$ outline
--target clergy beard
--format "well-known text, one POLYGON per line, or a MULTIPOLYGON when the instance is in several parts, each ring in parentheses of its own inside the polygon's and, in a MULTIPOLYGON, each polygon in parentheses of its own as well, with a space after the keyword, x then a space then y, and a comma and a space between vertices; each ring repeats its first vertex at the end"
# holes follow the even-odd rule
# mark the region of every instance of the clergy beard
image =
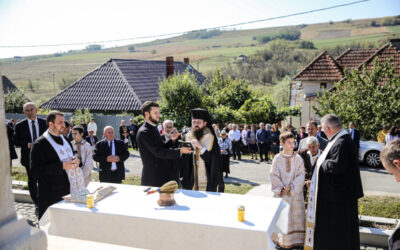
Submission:
POLYGON ((193 134, 195 138, 199 141, 200 141, 204 134, 204 133, 206 126, 203 126, 205 127, 195 130, 197 129, 193 129, 193 134))

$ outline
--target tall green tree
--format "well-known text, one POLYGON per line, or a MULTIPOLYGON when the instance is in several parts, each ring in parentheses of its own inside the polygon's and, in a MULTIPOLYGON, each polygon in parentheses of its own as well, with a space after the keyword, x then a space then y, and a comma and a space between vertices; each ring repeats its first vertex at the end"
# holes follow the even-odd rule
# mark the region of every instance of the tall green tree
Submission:
POLYGON ((198 84, 194 75, 188 72, 173 76, 165 79, 160 83, 159 87, 160 101, 159 99, 160 106, 160 110, 163 116, 163 119, 170 119, 175 122, 175 126, 180 127, 188 125, 190 117, 190 110, 194 108, 202 107, 203 105, 202 97, 204 93, 202 89, 198 84))
POLYGON ((278 84, 274 86, 272 96, 274 103, 279 107, 285 107, 289 106, 290 92, 290 86, 291 78, 290 76, 286 76, 286 77, 277 83, 278 84))
POLYGON ((344 124, 348 124, 352 120, 361 133, 362 138, 367 139, 375 139, 379 130, 381 130, 382 125, 391 126, 400 122, 400 76, 394 74, 394 68, 391 60, 381 63, 375 60, 371 70, 362 69, 362 70, 354 70, 350 72, 345 72, 345 76, 343 80, 335 84, 336 91, 324 91, 319 98, 319 108, 315 108, 316 112, 321 116, 330 113, 334 113, 338 115, 344 124))
POLYGON ((220 70, 217 70, 215 74, 210 83, 206 86, 206 90, 208 95, 205 99, 205 101, 210 108, 212 109, 216 108, 221 105, 229 108, 234 110, 238 110, 245 102, 245 101, 251 97, 252 93, 247 83, 243 80, 235 80, 230 77, 225 77, 220 70))

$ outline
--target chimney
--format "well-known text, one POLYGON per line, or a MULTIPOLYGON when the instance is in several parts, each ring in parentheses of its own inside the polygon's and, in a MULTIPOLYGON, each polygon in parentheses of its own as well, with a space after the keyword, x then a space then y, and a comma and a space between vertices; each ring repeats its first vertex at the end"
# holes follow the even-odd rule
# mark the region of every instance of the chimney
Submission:
POLYGON ((389 41, 391 45, 395 47, 399 50, 400 50, 400 39, 398 38, 396 39, 390 39, 390 41, 389 41))
POLYGON ((174 60, 172 56, 170 57, 166 57, 166 76, 167 78, 174 75, 174 60))
POLYGON ((189 65, 189 58, 184 58, 184 63, 188 65, 189 65))

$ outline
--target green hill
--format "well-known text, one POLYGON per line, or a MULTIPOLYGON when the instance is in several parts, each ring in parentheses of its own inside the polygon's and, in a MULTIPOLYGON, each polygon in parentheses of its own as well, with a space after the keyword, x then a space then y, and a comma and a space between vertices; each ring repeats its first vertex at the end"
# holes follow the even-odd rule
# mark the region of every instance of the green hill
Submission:
POLYGON ((175 60, 181 60, 185 57, 189 57, 191 65, 205 73, 216 69, 231 61, 236 57, 243 54, 248 55, 252 54, 266 46, 257 42, 256 37, 275 34, 288 29, 298 29, 301 33, 300 40, 312 41, 318 50, 334 47, 338 45, 345 45, 355 42, 375 42, 396 35, 400 35, 400 25, 383 26, 387 19, 395 19, 395 17, 355 20, 347 20, 342 22, 326 23, 247 30, 217 31, 208 32, 200 31, 190 32, 184 35, 171 38, 158 40, 151 42, 94 51, 78 51, 60 54, 24 57, 19 62, 12 59, 0 59, 1 73, 7 76, 21 90, 31 99, 40 103, 49 98, 53 95, 53 87, 52 76, 54 72, 57 93, 67 85, 82 77, 111 58, 151 59, 164 60, 166 56, 174 56, 175 60), (130 46, 135 46, 135 52, 128 51, 130 46))

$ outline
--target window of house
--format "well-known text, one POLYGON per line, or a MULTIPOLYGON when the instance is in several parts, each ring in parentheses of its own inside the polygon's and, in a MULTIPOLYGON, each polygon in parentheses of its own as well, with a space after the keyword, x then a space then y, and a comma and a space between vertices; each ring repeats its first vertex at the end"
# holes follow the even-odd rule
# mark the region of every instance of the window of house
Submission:
POLYGON ((322 89, 326 89, 327 85, 327 83, 320 83, 320 88, 322 89))

